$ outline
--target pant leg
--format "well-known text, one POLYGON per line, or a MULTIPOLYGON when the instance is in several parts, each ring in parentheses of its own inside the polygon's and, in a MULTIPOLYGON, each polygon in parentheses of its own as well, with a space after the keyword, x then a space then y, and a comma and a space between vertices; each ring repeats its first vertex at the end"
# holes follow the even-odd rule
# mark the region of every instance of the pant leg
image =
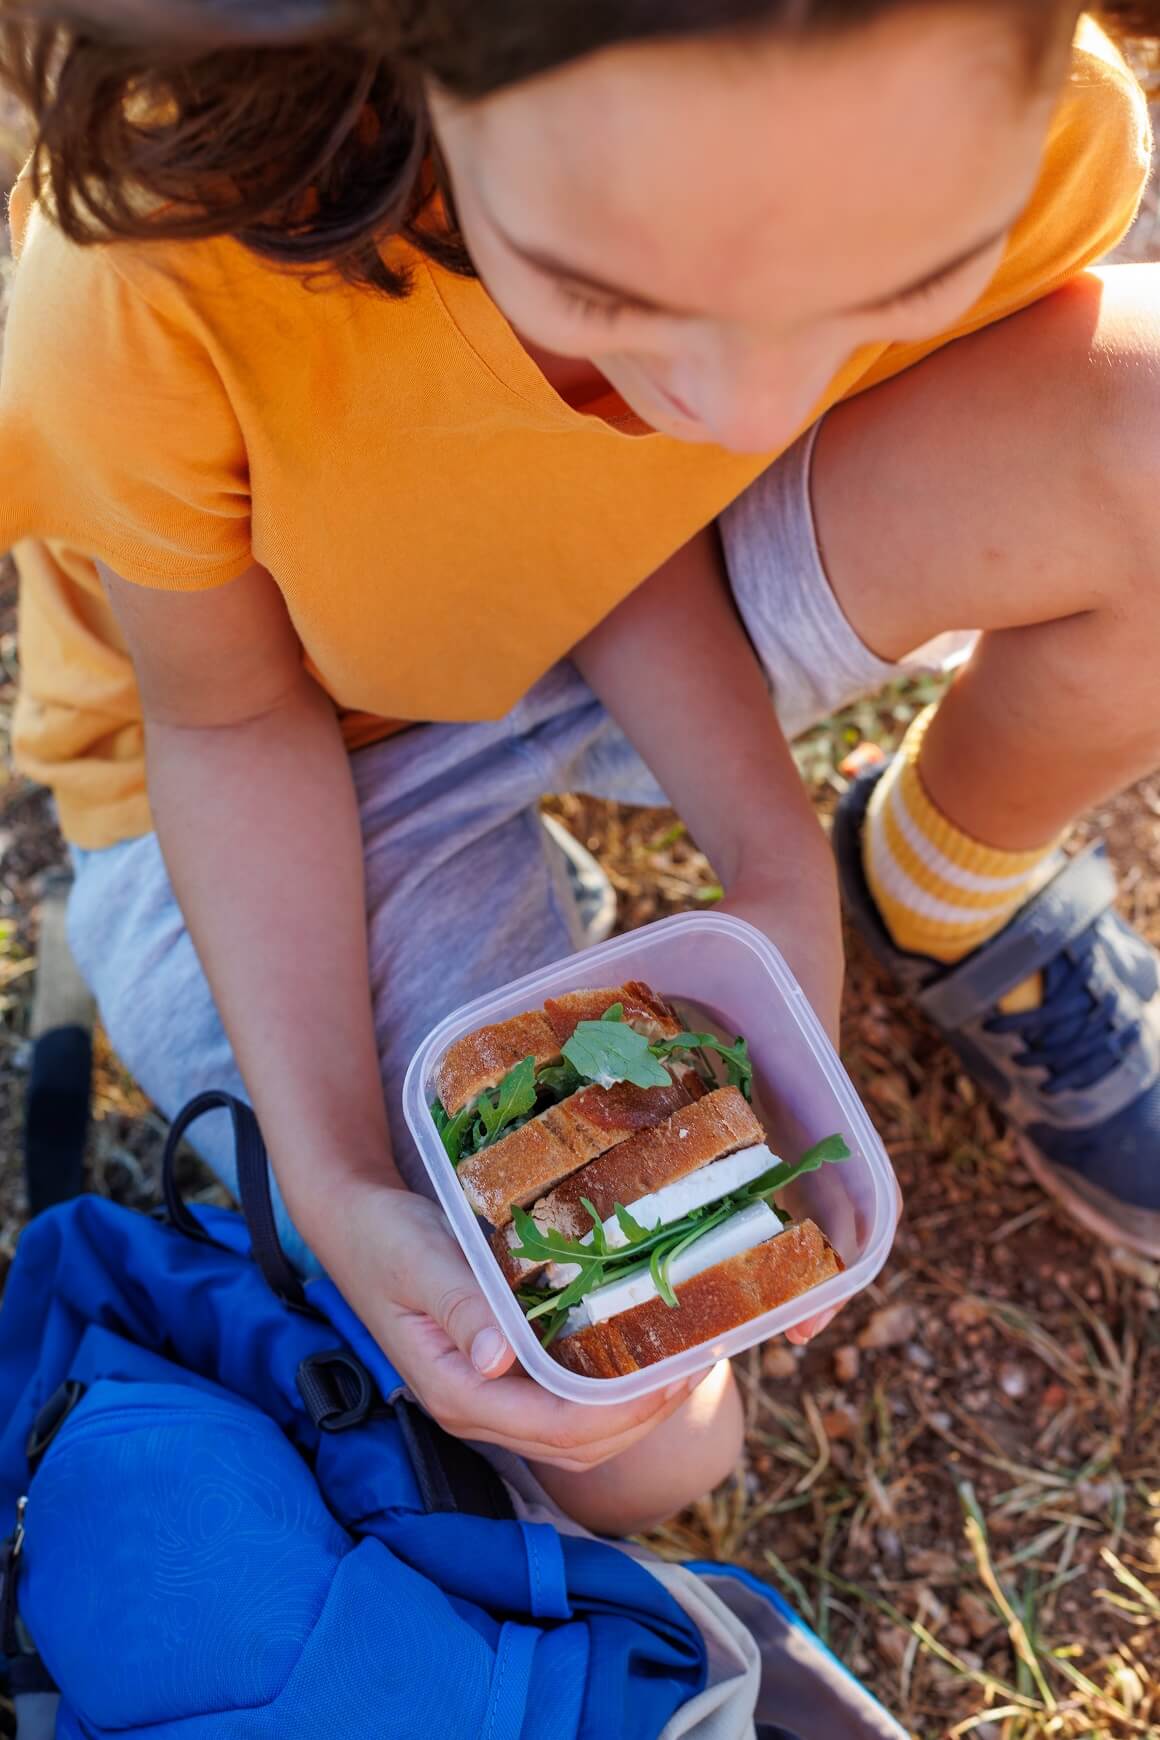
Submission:
MULTIPOLYGON (((420 727, 355 754, 351 763, 360 805, 366 871, 370 968, 386 1099, 400 1167, 413 1187, 424 1188, 427 1179, 401 1115, 400 1090, 409 1059, 430 1029, 452 1009, 571 951, 570 912, 546 856, 536 807, 543 791, 560 788, 610 722, 570 666, 550 673, 506 720, 479 725, 420 727)), ((194 1094, 213 1087, 249 1097, 173 891, 155 834, 97 852, 75 852, 76 878, 69 908, 69 943, 79 968, 95 994, 111 1044, 140 1086, 169 1118, 194 1094)), ((236 1186, 226 1115, 210 1114, 191 1130, 191 1141, 228 1189, 236 1186)), ((294 1260, 306 1267, 308 1254, 278 1199, 279 1228, 294 1260)))

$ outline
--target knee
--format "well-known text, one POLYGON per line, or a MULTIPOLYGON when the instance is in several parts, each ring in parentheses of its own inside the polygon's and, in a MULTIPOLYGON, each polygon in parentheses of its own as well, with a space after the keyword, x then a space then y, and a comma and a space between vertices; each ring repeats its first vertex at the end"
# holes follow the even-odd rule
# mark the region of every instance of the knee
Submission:
POLYGON ((1116 267, 1097 275, 1099 303, 1091 338, 1090 359, 1083 396, 1078 395, 1073 414, 1086 420, 1100 501, 1110 529, 1117 528, 1124 534, 1128 557, 1125 578, 1137 598, 1140 579, 1154 581, 1160 564, 1160 268, 1160 264, 1116 267))
POLYGON ((695 1453, 691 1456, 689 1469, 691 1490, 687 1502, 693 1502, 722 1483, 734 1473, 743 1455, 745 1439, 743 1406, 731 1366, 723 1361, 693 1394, 681 1415, 683 1434, 695 1453))

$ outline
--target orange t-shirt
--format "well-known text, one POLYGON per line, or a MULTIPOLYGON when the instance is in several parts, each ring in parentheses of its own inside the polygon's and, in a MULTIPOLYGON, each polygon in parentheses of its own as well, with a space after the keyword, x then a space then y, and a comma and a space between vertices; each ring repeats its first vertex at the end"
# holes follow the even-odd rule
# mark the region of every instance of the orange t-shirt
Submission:
MULTIPOLYGON (((174 590, 213 588, 260 561, 281 589, 312 669, 344 714, 350 743, 385 732, 388 722, 498 717, 662 561, 746 487, 775 456, 741 456, 633 430, 568 407, 547 384, 482 286, 415 259, 413 294, 397 303, 334 284, 319 290, 254 258, 233 240, 75 248, 33 207, 26 188, 14 197, 15 270, 0 391, 0 549, 14 543, 22 578, 21 636, 24 677, 14 736, 20 766, 55 789, 64 829, 74 843, 93 848, 149 830, 140 711, 132 673, 96 581, 93 557, 136 584, 174 590)), ((1129 227, 1147 175, 1150 130, 1142 94, 1102 32, 1081 23, 1071 80, 1054 119, 1036 192, 983 299, 953 331, 919 345, 865 348, 846 363, 812 415, 902 369, 944 342, 1029 304, 1102 255, 1129 227)))

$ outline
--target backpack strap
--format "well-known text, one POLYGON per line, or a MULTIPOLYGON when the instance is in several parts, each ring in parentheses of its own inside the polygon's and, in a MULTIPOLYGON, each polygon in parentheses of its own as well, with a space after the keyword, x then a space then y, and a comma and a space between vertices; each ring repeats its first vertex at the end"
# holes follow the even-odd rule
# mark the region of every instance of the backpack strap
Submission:
POLYGON ((508 1491, 490 1463, 468 1444, 450 1435, 415 1402, 403 1394, 393 1400, 392 1410, 398 1422, 427 1513, 452 1512, 502 1521, 512 1521, 516 1515, 508 1491))
POLYGON ((255 1114, 245 1102, 222 1090, 208 1090, 187 1103, 170 1126, 162 1158, 162 1185, 167 1216, 175 1228, 203 1242, 213 1242, 182 1198, 176 1180, 176 1156, 181 1141, 192 1122, 211 1110, 228 1111, 233 1129, 238 1194, 249 1233, 253 1257, 274 1293, 292 1308, 308 1309, 301 1280, 284 1252, 279 1239, 270 1188, 268 1157, 255 1114))

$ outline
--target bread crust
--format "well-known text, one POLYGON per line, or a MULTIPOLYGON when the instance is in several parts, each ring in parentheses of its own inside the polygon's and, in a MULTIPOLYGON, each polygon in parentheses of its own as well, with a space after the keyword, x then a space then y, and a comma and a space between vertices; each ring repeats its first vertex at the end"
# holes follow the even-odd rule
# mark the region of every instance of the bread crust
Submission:
POLYGON ((452 1116, 485 1092, 494 1089, 514 1066, 531 1055, 537 1067, 560 1062, 560 1044, 550 1023, 541 1011, 531 1011, 511 1018, 504 1022, 481 1028, 453 1043, 444 1055, 435 1078, 436 1092, 445 1110, 452 1116))
POLYGON ((623 1005, 625 1023, 651 1039, 673 1038, 684 1029, 670 1006, 643 981, 629 981, 616 988, 576 991, 544 1002, 544 1013, 560 1044, 565 1043, 582 1020, 600 1020, 607 1009, 618 1003, 623 1005))
POLYGON ((531 1055, 537 1068, 560 1062, 561 1048, 582 1020, 599 1019, 609 1007, 621 1002, 627 1024, 651 1039, 676 1036, 683 1027, 667 1004, 644 981, 629 981, 619 987, 575 992, 545 1002, 544 1010, 527 1011, 500 1023, 482 1027, 454 1042, 445 1054, 436 1073, 435 1088, 443 1107, 451 1117, 486 1091, 492 1091, 515 1065, 531 1055))
POLYGON ((840 1272, 844 1265, 817 1225, 809 1219, 792 1225, 778 1235, 690 1278, 675 1290, 680 1304, 675 1310, 658 1297, 550 1343, 549 1351, 565 1368, 586 1376, 604 1378, 629 1374, 685 1349, 720 1338, 734 1328, 795 1297, 840 1272))
POLYGON ((515 1130, 490 1147, 465 1159, 458 1168, 458 1176, 472 1210, 500 1228, 510 1220, 513 1205, 528 1206, 588 1161, 641 1130, 661 1121, 691 1100, 684 1083, 674 1080, 668 1087, 640 1088, 624 1082, 607 1089, 591 1084, 515 1130))
MULTIPOLYGON (((589 1198, 602 1221, 612 1214, 617 1202, 628 1207, 645 1195, 683 1178, 711 1162, 766 1140, 765 1130, 738 1088, 730 1086, 716 1089, 671 1114, 664 1121, 621 1142, 571 1174, 533 1205, 532 1217, 542 1229, 554 1228, 570 1239, 582 1238, 591 1228, 591 1220, 580 1199, 589 1198)), ((513 1256, 506 1228, 492 1236, 492 1249, 513 1290, 535 1277, 545 1266, 513 1256)))

